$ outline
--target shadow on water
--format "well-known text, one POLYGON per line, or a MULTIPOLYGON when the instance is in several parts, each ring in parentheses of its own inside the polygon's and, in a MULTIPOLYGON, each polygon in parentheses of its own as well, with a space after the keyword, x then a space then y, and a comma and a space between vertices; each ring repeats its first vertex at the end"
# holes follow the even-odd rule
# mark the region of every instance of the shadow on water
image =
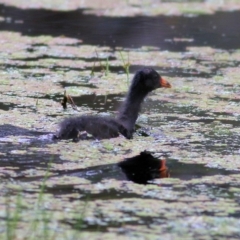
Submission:
MULTIPOLYGON (((166 160, 160 159, 153 157, 150 153, 146 152, 142 152, 141 154, 131 158, 128 158, 118 164, 122 171, 125 175, 127 179, 137 183, 146 184, 148 181, 159 178, 168 178, 166 177, 177 178, 183 180, 189 180, 206 176, 209 176, 221 174, 224 175, 236 173, 236 171, 227 171, 229 170, 211 168, 207 167, 202 164, 193 164, 183 163, 170 158, 166 160)), ((121 176, 117 174, 118 168, 114 167, 112 174, 116 176, 121 176)), ((104 176, 108 176, 103 170, 104 176)), ((109 170, 109 166, 107 166, 108 172, 109 170)), ((91 179, 90 175, 88 179, 91 179)), ((95 181, 94 178, 91 180, 95 181)))
POLYGON ((127 179, 140 184, 146 184, 151 180, 158 178, 166 178, 170 177, 169 171, 166 165, 166 160, 164 159, 158 159, 152 156, 149 152, 145 151, 140 153, 141 154, 131 158, 128 158, 118 164, 118 165, 126 176, 127 179))
POLYGON ((85 9, 80 9, 69 11, 54 11, 42 9, 21 9, 1 4, 0 7, 1 17, 6 20, 0 22, 0 27, 1 31, 19 32, 24 35, 33 36, 43 35, 58 36, 63 35, 68 37, 81 39, 84 44, 97 45, 102 45, 112 47, 126 47, 157 46, 163 50, 176 51, 184 51, 189 46, 210 46, 215 48, 228 49, 234 49, 239 48, 239 37, 237 29, 240 15, 240 11, 226 12, 217 12, 211 15, 202 15, 194 17, 178 16, 159 16, 109 17, 83 14, 85 9), (174 41, 174 38, 192 38, 194 42, 174 41), (21 21, 21 24, 17 24, 16 21, 21 21))
MULTIPOLYGON (((207 167, 202 164, 193 164, 180 162, 176 160, 170 158, 166 160, 156 158, 147 152, 142 152, 141 154, 133 157, 125 159, 117 164, 108 164, 85 168, 84 169, 64 170, 51 171, 57 173, 58 176, 73 176, 89 180, 93 184, 99 183, 103 180, 109 179, 113 179, 121 181, 129 180, 135 182, 135 183, 146 184, 150 181, 159 178, 175 178, 180 179, 185 181, 188 180, 205 177, 205 176, 222 175, 227 175, 231 174, 238 173, 238 171, 233 171, 215 168, 211 168, 207 167)), ((57 193, 56 189, 58 189, 61 194, 64 192, 66 193, 73 190, 73 186, 69 185, 67 188, 66 184, 64 189, 58 186, 48 189, 48 191, 52 191, 56 194, 57 193)), ((25 181, 29 181, 36 180, 36 177, 30 177, 26 179, 23 177, 21 177, 17 180, 25 181)))

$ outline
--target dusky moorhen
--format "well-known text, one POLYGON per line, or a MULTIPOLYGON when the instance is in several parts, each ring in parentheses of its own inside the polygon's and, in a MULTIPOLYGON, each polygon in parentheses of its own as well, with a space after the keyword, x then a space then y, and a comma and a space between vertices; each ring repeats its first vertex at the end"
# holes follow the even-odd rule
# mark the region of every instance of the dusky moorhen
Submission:
POLYGON ((154 69, 150 68, 144 68, 138 71, 137 71, 133 78, 127 94, 125 100, 120 107, 119 112, 115 118, 112 117, 87 115, 67 118, 60 123, 59 126, 60 127, 56 137, 60 139, 76 139, 74 140, 86 139, 86 136, 89 135, 96 139, 105 139, 117 137, 121 134, 127 138, 127 139, 131 139, 134 131, 134 127, 143 101, 147 94, 156 89, 161 87, 166 88, 171 88, 171 84, 161 77, 154 69))

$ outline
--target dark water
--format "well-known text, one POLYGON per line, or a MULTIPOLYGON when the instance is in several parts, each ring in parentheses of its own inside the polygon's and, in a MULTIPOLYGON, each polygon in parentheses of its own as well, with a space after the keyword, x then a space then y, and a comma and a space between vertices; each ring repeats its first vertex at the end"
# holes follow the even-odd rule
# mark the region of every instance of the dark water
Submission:
POLYGON ((238 30, 237 32, 240 15, 240 11, 226 12, 220 12, 210 15, 202 15, 194 17, 180 16, 164 16, 110 17, 87 15, 83 14, 84 9, 80 9, 71 11, 54 11, 42 9, 21 9, 0 4, 0 17, 11 19, 11 21, 6 21, 0 22, 0 29, 4 31, 19 32, 24 35, 31 36, 47 35, 54 36, 64 35, 67 37, 81 39, 84 44, 109 46, 113 48, 117 47, 136 48, 143 46, 153 46, 158 47, 162 50, 177 51, 185 51, 186 47, 191 46, 207 46, 224 49, 236 49, 240 46, 238 30), (189 38, 195 40, 192 42, 179 42, 171 41, 175 38, 189 38), (22 24, 15 24, 21 19, 22 24))
POLYGON ((73 99, 76 105, 79 106, 85 106, 90 108, 98 112, 107 112, 116 111, 119 107, 123 99, 123 96, 125 95, 119 94, 113 94, 99 95, 91 94, 89 95, 82 95, 78 97, 73 97, 73 99))
POLYGON ((7 111, 15 106, 15 104, 11 103, 2 103, 1 101, 0 105, 0 109, 6 111, 7 111))

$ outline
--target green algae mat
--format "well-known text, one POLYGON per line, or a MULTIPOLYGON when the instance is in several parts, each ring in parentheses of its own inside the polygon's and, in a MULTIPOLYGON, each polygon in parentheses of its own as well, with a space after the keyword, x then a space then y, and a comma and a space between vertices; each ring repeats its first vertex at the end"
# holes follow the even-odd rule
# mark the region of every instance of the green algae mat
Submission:
POLYGON ((154 0, 104 1, 35 1, 3 0, 0 4, 0 97, 0 239, 129 239, 240 239, 240 89, 240 43, 238 20, 240 16, 240 4, 238 0, 213 1, 158 1, 154 0), (66 117, 87 114, 115 115, 119 105, 123 99, 135 71, 146 65, 155 69, 172 84, 172 89, 159 89, 150 94, 144 103, 137 123, 145 134, 134 133, 134 139, 128 140, 123 137, 108 140, 60 141, 50 139, 57 130, 59 121, 66 117), (165 159, 170 173, 170 178, 153 179, 149 184, 138 184, 128 180, 117 164, 127 158, 135 156, 146 149, 159 159, 165 159), (71 96, 77 106, 76 110, 69 105, 65 111, 61 105, 65 91, 71 96))

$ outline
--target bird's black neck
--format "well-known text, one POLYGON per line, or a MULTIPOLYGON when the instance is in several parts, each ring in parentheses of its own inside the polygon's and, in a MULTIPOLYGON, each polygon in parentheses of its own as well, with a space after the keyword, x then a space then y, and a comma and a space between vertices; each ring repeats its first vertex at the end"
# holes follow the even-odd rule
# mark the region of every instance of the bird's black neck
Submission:
POLYGON ((139 89, 134 89, 130 88, 125 100, 122 104, 119 110, 119 113, 117 117, 117 120, 130 132, 134 130, 135 123, 138 117, 139 111, 140 113, 141 105, 142 103, 147 94, 147 92, 139 89))

